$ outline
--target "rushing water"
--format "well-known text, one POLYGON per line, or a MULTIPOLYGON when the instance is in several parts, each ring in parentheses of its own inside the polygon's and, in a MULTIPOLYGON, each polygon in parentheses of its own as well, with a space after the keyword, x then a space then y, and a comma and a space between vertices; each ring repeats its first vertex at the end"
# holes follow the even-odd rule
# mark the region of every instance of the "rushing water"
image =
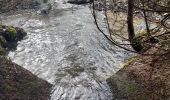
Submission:
MULTIPOLYGON (((48 81, 54 85, 51 94, 51 100, 112 100, 113 98, 110 90, 105 80, 119 69, 120 63, 125 56, 124 52, 120 50, 116 47, 109 43, 102 34, 98 31, 96 27, 90 10, 88 6, 79 6, 67 4, 62 4, 61 1, 55 1, 59 3, 57 7, 53 7, 53 9, 48 16, 44 16, 36 13, 35 11, 31 12, 19 12, 15 14, 3 15, 8 17, 2 19, 4 24, 11 25, 19 26, 24 28, 28 34, 25 39, 19 42, 16 50, 9 53, 9 56, 13 61, 34 73, 36 75, 48 81)), ((102 15, 101 18, 102 21, 102 15)))

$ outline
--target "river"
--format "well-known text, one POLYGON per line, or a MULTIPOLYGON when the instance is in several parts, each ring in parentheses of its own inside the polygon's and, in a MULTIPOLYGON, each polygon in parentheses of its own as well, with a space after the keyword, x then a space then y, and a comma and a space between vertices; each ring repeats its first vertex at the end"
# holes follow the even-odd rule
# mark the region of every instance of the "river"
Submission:
MULTIPOLYGON (((53 87, 51 93, 51 100, 111 100, 113 99, 111 91, 105 80, 109 77, 114 73, 119 70, 121 66, 121 61, 128 55, 123 51, 116 47, 107 40, 98 30, 95 25, 89 6, 83 6, 77 5, 65 4, 61 1, 56 0, 55 2, 58 6, 53 6, 53 10, 49 13, 51 14, 45 16, 40 14, 35 11, 19 11, 15 13, 11 14, 2 14, 2 22, 8 25, 12 25, 21 27, 25 29, 28 34, 22 41, 19 41, 16 50, 10 52, 8 56, 10 57, 12 61, 20 65, 29 70, 33 73, 39 77, 44 79, 53 84, 53 87)), ((103 17, 101 13, 101 18, 100 22, 102 23, 103 17)))

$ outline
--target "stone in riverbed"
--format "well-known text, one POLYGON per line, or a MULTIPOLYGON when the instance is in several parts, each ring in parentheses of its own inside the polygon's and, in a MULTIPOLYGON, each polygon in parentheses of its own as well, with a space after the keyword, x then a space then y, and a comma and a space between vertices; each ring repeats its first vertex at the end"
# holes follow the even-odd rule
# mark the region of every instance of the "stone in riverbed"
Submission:
POLYGON ((92 0, 69 0, 68 3, 75 4, 83 4, 92 3, 94 1, 92 0))
POLYGON ((10 26, 2 26, 2 28, 0 32, 0 36, 3 36, 7 42, 12 42, 20 40, 25 36, 26 36, 27 33, 21 28, 10 26))
POLYGON ((7 53, 3 53, 10 49, 15 49, 17 45, 17 42, 21 40, 22 39, 28 34, 21 28, 10 26, 0 25, 0 55, 4 55, 7 53))
POLYGON ((49 14, 51 9, 52 9, 52 5, 49 3, 43 3, 45 4, 41 4, 40 8, 41 12, 41 14, 49 14))

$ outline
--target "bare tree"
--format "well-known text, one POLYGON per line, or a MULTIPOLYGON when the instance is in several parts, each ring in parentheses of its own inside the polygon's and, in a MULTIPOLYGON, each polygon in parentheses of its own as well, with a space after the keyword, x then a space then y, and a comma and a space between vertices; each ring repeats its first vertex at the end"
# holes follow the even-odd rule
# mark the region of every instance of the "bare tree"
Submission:
MULTIPOLYGON (((109 0, 104 0, 97 4, 101 4, 98 6, 96 6, 96 1, 93 1, 93 15, 98 29, 103 33, 105 37, 109 40, 115 45, 129 51, 134 52, 141 54, 147 54, 143 52, 148 50, 153 47, 161 50, 168 51, 170 50, 161 46, 157 46, 156 44, 160 44, 161 41, 167 41, 167 38, 169 38, 170 30, 170 0, 109 0), (106 18, 106 24, 109 31, 108 31, 110 35, 105 35, 108 33, 103 32, 98 22, 97 21, 97 16, 95 10, 98 9, 103 10, 104 13, 106 18), (112 29, 117 26, 114 26, 118 21, 120 25, 119 15, 120 17, 122 12, 124 15, 128 17, 127 18, 124 22, 128 22, 121 25, 123 26, 119 31, 123 31, 123 27, 127 29, 128 37, 124 37, 120 32, 115 32, 117 31, 112 29), (138 36, 138 32, 135 30, 137 26, 134 26, 134 18, 137 18, 135 17, 142 19, 145 24, 145 34, 142 36, 138 36), (111 12, 115 18, 114 22, 112 20, 108 18, 108 12, 111 12), (125 41, 127 42, 121 42, 116 39, 114 39, 118 37, 119 37, 119 40, 125 41), (133 49, 129 49, 130 44, 133 49), (101 7, 99 8, 94 8, 96 7, 101 7), (154 25, 154 27, 150 26, 154 25), (128 44, 126 43, 129 42, 128 44)), ((165 43, 168 44, 168 43, 169 42, 165 43)))

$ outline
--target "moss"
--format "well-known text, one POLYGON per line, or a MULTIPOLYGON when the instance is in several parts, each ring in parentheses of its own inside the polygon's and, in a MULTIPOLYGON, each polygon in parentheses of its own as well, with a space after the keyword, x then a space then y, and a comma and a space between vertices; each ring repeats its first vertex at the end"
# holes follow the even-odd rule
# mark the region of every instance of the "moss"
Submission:
POLYGON ((138 31, 136 35, 137 37, 140 36, 146 36, 147 34, 147 30, 146 29, 142 29, 138 31))
POLYGON ((150 40, 150 37, 146 29, 142 29, 138 31, 135 38, 133 39, 139 42, 142 46, 142 50, 141 48, 140 53, 144 53, 145 52, 149 49, 150 49, 151 45, 150 47, 150 43, 149 45, 146 41, 150 40))
POLYGON ((16 30, 13 26, 10 26, 6 29, 7 33, 8 31, 11 38, 16 38, 17 31, 16 30))
POLYGON ((126 60, 123 66, 126 67, 127 67, 132 64, 136 61, 138 57, 137 56, 133 56, 128 59, 127 58, 127 62, 126 60))

